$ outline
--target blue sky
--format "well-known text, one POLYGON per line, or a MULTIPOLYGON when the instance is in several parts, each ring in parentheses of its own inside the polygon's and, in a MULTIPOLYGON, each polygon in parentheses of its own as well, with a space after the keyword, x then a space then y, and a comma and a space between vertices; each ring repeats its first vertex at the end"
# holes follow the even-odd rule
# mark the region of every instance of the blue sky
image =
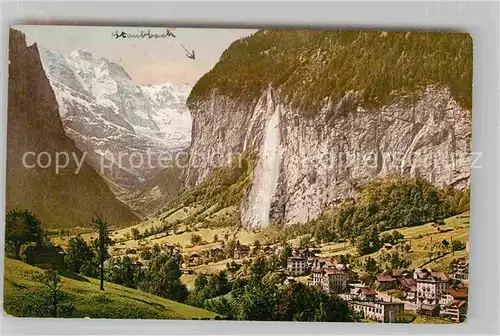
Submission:
POLYGON ((166 28, 116 27, 74 26, 35 26, 16 26, 12 27, 25 33, 28 45, 35 43, 45 48, 64 54, 80 49, 86 50, 96 55, 122 65, 137 84, 159 84, 167 82, 195 84, 198 79, 215 65, 223 51, 234 41, 242 37, 252 34, 256 30, 239 29, 176 28, 172 30, 176 37, 172 37, 157 39, 117 39, 111 34, 116 31, 136 34, 150 29, 151 33, 161 34, 166 32, 166 28), (181 44, 190 50, 195 50, 196 56, 195 61, 187 58, 181 44))

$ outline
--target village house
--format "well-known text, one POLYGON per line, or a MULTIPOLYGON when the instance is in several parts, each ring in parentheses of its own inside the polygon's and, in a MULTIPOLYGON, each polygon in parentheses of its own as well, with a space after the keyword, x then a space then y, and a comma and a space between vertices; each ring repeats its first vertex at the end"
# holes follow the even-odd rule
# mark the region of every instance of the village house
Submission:
POLYGON ((242 259, 247 258, 250 252, 250 247, 246 245, 242 245, 239 241, 237 241, 235 246, 233 258, 236 259, 242 259))
POLYGON ((452 301, 467 301, 468 295, 466 291, 462 290, 448 289, 447 291, 443 293, 443 294, 439 300, 439 305, 442 307, 446 306, 446 305, 452 301))
POLYGON ((396 322, 400 316, 404 311, 404 303, 400 302, 389 302, 377 301, 373 302, 367 301, 349 301, 348 304, 350 308, 359 313, 363 316, 363 318, 381 322, 386 323, 391 323, 396 322))
POLYGON ((383 246, 384 249, 387 250, 391 250, 393 247, 394 246, 390 243, 384 243, 383 246))
POLYGON ((376 285, 379 290, 385 290, 392 289, 396 286, 397 282, 397 279, 393 278, 392 275, 388 274, 380 274, 376 276, 376 285))
POLYGON ((174 245, 171 245, 166 243, 162 245, 163 249, 169 254, 173 254, 176 248, 174 245))
POLYGON ((137 271, 145 268, 143 267, 145 266, 142 262, 138 261, 134 261, 133 263, 132 261, 132 267, 137 271))
POLYGON ((439 312, 439 305, 424 304, 420 304, 417 310, 417 312, 418 314, 430 316, 438 316, 439 312))
POLYGON ((147 270, 149 267, 151 263, 151 260, 141 260, 140 263, 144 264, 139 268, 142 270, 147 270))
POLYGON ((456 322, 460 322, 464 321, 467 313, 467 301, 463 300, 453 300, 443 307, 442 308, 440 312, 440 316, 448 318, 456 322))
POLYGON ((57 268, 58 270, 62 270, 66 268, 64 258, 66 254, 64 250, 57 246, 28 246, 23 252, 26 259, 26 263, 39 266, 43 268, 57 268))
POLYGON ((289 257, 287 260, 287 270, 288 274, 294 276, 298 276, 306 274, 308 269, 307 264, 307 258, 303 257, 289 257))
POLYGON ((335 259, 326 259, 310 258, 308 259, 309 267, 312 269, 335 269, 339 270, 348 271, 348 265, 338 263, 335 259))
POLYGON ((271 255, 275 254, 275 249, 271 246, 267 245, 269 246, 265 246, 262 248, 262 252, 266 255, 271 255))
POLYGON ((283 247, 281 246, 276 246, 272 248, 274 249, 274 255, 278 257, 280 257, 283 251, 283 247))
POLYGON ((348 285, 349 293, 353 295, 357 295, 359 289, 364 289, 369 288, 366 284, 359 282, 350 282, 348 285))
POLYGON ((311 274, 307 282, 308 286, 318 286, 322 288, 323 278, 323 274, 324 276, 323 270, 318 268, 314 268, 311 270, 311 274))
POLYGON ((311 261, 311 267, 315 269, 321 269, 332 268, 336 268, 337 264, 338 264, 336 260, 332 259, 323 259, 313 258, 311 261))
POLYGON ((393 269, 391 272, 392 277, 398 279, 398 280, 403 277, 406 278, 413 278, 413 272, 409 270, 403 269, 393 269))
POLYGON ((338 294, 347 292, 348 289, 347 284, 349 280, 349 274, 348 272, 336 269, 328 269, 324 271, 326 277, 323 278, 323 287, 326 292, 338 294))
POLYGON ((310 258, 314 258, 315 256, 315 254, 308 248, 297 248, 292 251, 292 256, 295 257, 310 258))
MULTIPOLYGON (((350 279, 347 284, 347 289, 346 293, 337 294, 342 300, 347 301, 359 299, 358 297, 358 293, 360 289, 368 289, 368 288, 364 283, 358 282, 354 282, 350 279)), ((312 279, 308 279, 311 280, 311 285, 312 283, 312 279)))
POLYGON ((416 300, 417 285, 417 281, 415 279, 411 278, 403 277, 401 277, 397 280, 399 281, 399 285, 406 299, 407 300, 413 302, 416 300))
POLYGON ((448 289, 447 277, 443 273, 439 272, 435 272, 431 270, 425 269, 416 269, 414 273, 414 279, 416 280, 417 286, 416 294, 417 298, 417 305, 423 305, 421 304, 432 305, 438 305, 441 297, 448 289))
POLYGON ((461 290, 448 289, 441 297, 439 301, 440 309, 440 315, 451 319, 457 322, 464 320, 461 318, 465 317, 467 308, 468 292, 461 290))
POLYGON ((215 247, 217 248, 212 248, 207 250, 207 255, 209 258, 213 258, 221 256, 223 256, 224 252, 221 248, 215 247))
POLYGON ((184 256, 181 254, 179 249, 176 249, 174 253, 172 255, 172 259, 175 260, 180 266, 184 261, 184 256))
POLYGON ((339 294, 348 292, 348 282, 350 277, 349 272, 341 270, 335 269, 316 269, 312 269, 311 276, 308 280, 308 286, 320 286, 325 292, 339 294))
POLYGON ((363 289, 358 289, 356 296, 357 299, 363 301, 375 302, 377 299, 377 293, 374 289, 368 288, 361 288, 363 289))
POLYGON ((454 300, 467 300, 468 298, 468 294, 466 291, 460 290, 448 289, 441 297, 439 301, 440 306, 444 306, 450 302, 454 300))
POLYGON ((188 265, 198 265, 203 262, 203 258, 198 254, 194 253, 195 254, 191 254, 188 259, 188 265))
POLYGON ((469 267, 469 263, 467 259, 468 258, 460 258, 456 260, 453 260, 452 265, 452 273, 450 274, 450 278, 457 280, 463 281, 464 280, 468 280, 469 267))

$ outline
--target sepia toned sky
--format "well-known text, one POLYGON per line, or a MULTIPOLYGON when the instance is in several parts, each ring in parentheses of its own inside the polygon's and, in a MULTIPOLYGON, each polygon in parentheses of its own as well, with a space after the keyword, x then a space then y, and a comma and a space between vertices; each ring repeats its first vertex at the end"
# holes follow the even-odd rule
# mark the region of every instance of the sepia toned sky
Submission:
POLYGON ((116 27, 55 26, 35 26, 17 26, 11 27, 25 33, 28 45, 35 43, 45 48, 63 54, 67 54, 75 50, 82 49, 90 52, 97 56, 106 58, 111 61, 122 65, 136 84, 159 84, 167 82, 195 84, 198 79, 215 65, 223 51, 234 41, 242 37, 252 34, 256 30, 238 29, 181 28, 170 30, 177 37, 157 38, 116 38, 112 33, 124 31, 129 34, 140 34, 141 30, 146 33, 149 28, 151 33, 162 34, 167 32, 166 28, 116 27), (189 50, 195 50, 196 60, 190 59, 185 56, 185 51, 181 45, 185 46, 189 50))

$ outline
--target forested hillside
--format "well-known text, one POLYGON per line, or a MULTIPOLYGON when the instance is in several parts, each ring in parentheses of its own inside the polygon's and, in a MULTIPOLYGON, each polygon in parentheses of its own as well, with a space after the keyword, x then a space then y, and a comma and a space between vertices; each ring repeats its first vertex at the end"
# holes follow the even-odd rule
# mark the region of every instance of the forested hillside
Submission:
POLYGON ((363 91, 365 106, 376 106, 389 102, 403 92, 408 91, 412 92, 431 84, 450 88, 455 98, 466 109, 471 109, 472 101, 472 37, 467 34, 387 32, 363 32, 273 29, 260 31, 249 37, 236 41, 224 52, 216 66, 198 81, 191 93, 187 103, 193 103, 204 98, 214 90, 237 100, 250 101, 256 100, 269 85, 280 90, 280 95, 297 109, 308 115, 313 115, 321 109, 328 98, 337 102, 350 90, 363 91))
POLYGON ((375 180, 361 187, 356 197, 344 201, 340 205, 325 212, 317 219, 294 226, 280 228, 280 232, 276 233, 280 238, 273 238, 277 240, 288 239, 299 235, 310 234, 319 242, 328 242, 349 239, 355 239, 365 234, 369 228, 378 232, 398 228, 416 226, 462 213, 470 209, 470 196, 468 188, 462 191, 451 188, 438 188, 420 178, 412 178, 393 175, 385 178, 375 180))

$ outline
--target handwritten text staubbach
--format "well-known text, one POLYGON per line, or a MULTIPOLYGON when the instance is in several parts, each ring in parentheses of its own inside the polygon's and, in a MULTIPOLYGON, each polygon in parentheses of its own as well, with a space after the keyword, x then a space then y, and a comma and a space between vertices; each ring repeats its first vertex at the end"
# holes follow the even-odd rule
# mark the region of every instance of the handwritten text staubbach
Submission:
POLYGON ((176 37, 168 28, 165 33, 158 34, 156 33, 152 33, 149 29, 146 31, 141 30, 140 34, 135 34, 127 33, 124 31, 119 32, 118 30, 112 33, 112 36, 116 38, 114 39, 123 38, 144 38, 153 39, 173 37, 174 38, 176 37))

